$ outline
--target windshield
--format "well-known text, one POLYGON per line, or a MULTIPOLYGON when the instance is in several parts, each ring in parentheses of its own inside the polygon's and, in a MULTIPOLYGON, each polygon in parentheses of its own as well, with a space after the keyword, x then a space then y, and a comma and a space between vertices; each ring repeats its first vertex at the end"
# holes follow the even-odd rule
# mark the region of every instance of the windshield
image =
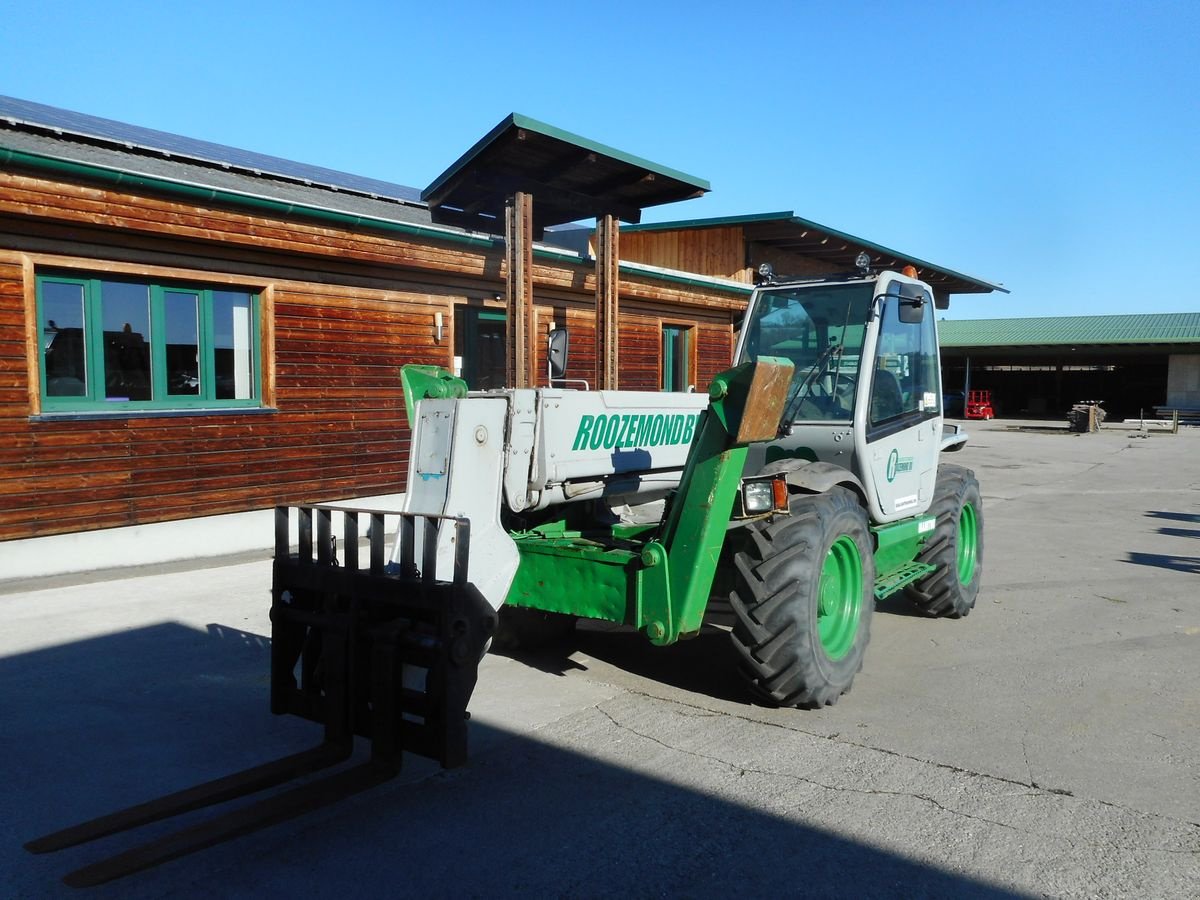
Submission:
POLYGON ((739 362, 752 361, 764 355, 791 359, 795 367, 784 422, 852 418, 866 320, 873 295, 874 281, 848 284, 797 286, 761 290, 753 315, 744 325, 746 335, 739 362))

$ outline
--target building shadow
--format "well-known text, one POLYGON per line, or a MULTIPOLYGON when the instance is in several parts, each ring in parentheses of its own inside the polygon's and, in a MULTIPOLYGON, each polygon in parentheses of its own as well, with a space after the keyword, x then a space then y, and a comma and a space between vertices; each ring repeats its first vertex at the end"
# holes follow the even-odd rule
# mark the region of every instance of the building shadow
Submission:
POLYGON ((1136 552, 1129 552, 1127 562, 1133 564, 1193 574, 1200 574, 1200 557, 1194 557, 1136 552))
POLYGON ((1148 517, 1163 519, 1188 523, 1193 523, 1200 524, 1200 513, 1185 513, 1166 511, 1152 510, 1144 514, 1148 517))
POLYGON ((1200 530, 1168 527, 1156 529, 1156 533, 1167 536, 1189 538, 1200 538, 1200 530))
MULTIPOLYGON (((558 745, 475 723, 471 743, 480 749, 466 768, 378 787, 332 807, 89 891, 91 898, 303 896, 307 897, 716 896, 752 893, 764 896, 1008 897, 1002 890, 758 808, 721 789, 703 793, 682 783, 687 773, 665 781, 558 745)), ((34 856, 22 850, 22 842, 58 828, 313 745, 319 740, 319 727, 296 719, 271 717, 267 711, 269 640, 234 628, 213 624, 205 632, 171 622, 0 658, 0 754, 9 777, 0 780, 0 895, 11 897, 79 897, 57 881, 65 873, 172 829, 168 822, 56 854, 34 856)), ((710 667, 723 633, 705 633, 674 651, 655 648, 653 676, 668 680, 673 665, 696 670, 692 677, 707 685, 699 663, 710 667)), ((639 635, 584 635, 583 640, 619 658, 639 635)))

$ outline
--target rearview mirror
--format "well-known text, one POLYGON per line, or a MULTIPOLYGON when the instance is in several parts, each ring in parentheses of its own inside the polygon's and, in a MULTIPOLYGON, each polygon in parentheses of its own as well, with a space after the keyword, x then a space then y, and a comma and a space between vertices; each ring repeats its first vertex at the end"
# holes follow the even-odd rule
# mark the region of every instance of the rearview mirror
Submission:
POLYGON ((925 310, 929 297, 926 291, 917 285, 903 283, 899 286, 899 300, 898 317, 900 322, 906 324, 919 324, 923 321, 925 310))
POLYGON ((549 377, 551 381, 563 379, 567 368, 569 336, 568 328, 555 328, 549 335, 548 344, 549 377))

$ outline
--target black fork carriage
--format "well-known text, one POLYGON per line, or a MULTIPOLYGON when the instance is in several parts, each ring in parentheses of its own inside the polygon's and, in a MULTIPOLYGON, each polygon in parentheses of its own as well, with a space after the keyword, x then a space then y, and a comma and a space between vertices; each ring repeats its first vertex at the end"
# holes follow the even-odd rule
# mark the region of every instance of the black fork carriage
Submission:
POLYGON ((392 778, 399 772, 404 750, 432 759, 449 769, 463 764, 467 757, 467 706, 476 682, 479 661, 496 624, 496 614, 467 578, 471 526, 466 519, 316 505, 276 508, 272 596, 271 711, 294 714, 324 725, 324 741, 314 748, 76 825, 26 843, 34 854, 55 851, 274 787, 349 760, 356 735, 370 740, 370 761, 290 788, 72 872, 63 880, 75 888, 100 884, 323 807, 392 778), (438 581, 436 555, 439 541, 454 545, 452 579, 438 581), (398 516, 398 563, 386 562, 385 516, 398 516), (335 512, 343 517, 342 557, 339 565, 332 525, 335 512), (364 536, 368 552, 365 567, 359 555, 364 536), (292 551, 291 534, 298 536, 297 551, 292 551))

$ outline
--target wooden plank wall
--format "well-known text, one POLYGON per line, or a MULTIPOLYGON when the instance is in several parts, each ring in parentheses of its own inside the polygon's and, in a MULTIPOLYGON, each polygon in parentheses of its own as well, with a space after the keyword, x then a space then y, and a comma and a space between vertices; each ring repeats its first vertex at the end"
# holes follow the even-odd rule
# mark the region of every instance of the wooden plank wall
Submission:
POLYGON ((566 327, 569 332, 569 351, 566 378, 574 383, 559 385, 575 389, 582 389, 581 380, 588 382, 588 386, 594 389, 597 385, 598 367, 596 352, 594 307, 582 303, 578 297, 567 300, 562 298, 549 302, 543 297, 537 305, 535 350, 537 386, 545 386, 548 382, 547 357, 549 325, 553 321, 557 327, 566 327))
POLYGON ((697 330, 697 390, 706 390, 715 376, 731 366, 734 346, 734 333, 731 323, 701 325, 697 330))
MULTIPOLYGON (((693 354, 695 387, 699 391, 706 390, 713 377, 731 366, 733 330, 728 318, 704 314, 683 307, 648 311, 641 303, 622 308, 619 335, 619 390, 658 390, 661 383, 661 329, 664 322, 693 326, 696 344, 693 354)), ((539 386, 546 383, 546 340, 549 321, 567 325, 570 333, 570 350, 567 377, 574 380, 585 379, 594 390, 597 380, 597 366, 594 337, 595 319, 593 309, 576 304, 564 307, 539 304, 538 309, 538 337, 536 346, 539 386)), ((580 384, 570 384, 571 388, 581 388, 580 384)))
POLYGON ((649 316, 630 313, 622 316, 621 335, 622 358, 620 388, 628 390, 659 390, 662 382, 661 361, 661 337, 663 323, 691 325, 694 344, 692 351, 692 381, 697 392, 706 391, 713 377, 731 366, 732 340, 732 327, 730 323, 703 318, 680 316, 681 310, 668 310, 665 315, 649 316))
MULTIPOLYGON (((454 303, 477 302, 503 288, 500 250, 257 217, 238 209, 203 209, 160 197, 115 192, 80 183, 49 181, 31 174, 0 172, 0 540, 161 521, 403 490, 409 436, 398 373, 409 362, 450 365, 454 303), (270 350, 263 359, 275 409, 162 416, 112 413, 80 420, 36 416, 27 347, 33 270, 68 265, 86 271, 143 271, 150 277, 243 284, 267 297, 270 350), (432 317, 439 310, 449 328, 436 344, 432 317)), ((746 302, 742 296, 631 278, 621 283, 622 308, 631 316, 622 347, 623 388, 657 388, 657 319, 638 307, 648 304, 702 320, 699 370, 706 379, 727 365, 731 312, 746 302)), ((593 273, 584 265, 538 260, 533 268, 541 321, 564 317, 573 334, 569 376, 595 382, 593 273)), ((538 335, 539 372, 545 367, 544 326, 538 335)))
POLYGON ((770 263, 777 275, 781 277, 812 275, 821 275, 838 271, 841 267, 838 263, 779 250, 760 244, 750 244, 748 251, 749 263, 747 273, 755 273, 763 262, 770 263))
POLYGON ((626 390, 659 390, 661 382, 659 357, 661 353, 661 331, 658 319, 641 315, 636 315, 623 311, 620 322, 619 337, 621 357, 619 388, 626 390))
POLYGON ((746 263, 743 230, 739 225, 677 231, 622 231, 620 238, 621 259, 687 272, 737 280, 747 284, 752 283, 752 274, 746 263))
MULTIPOLYGON (((452 317, 447 299, 314 285, 289 285, 274 291, 276 411, 232 411, 215 415, 119 415, 81 421, 27 418, 26 376, 5 377, 0 426, 0 539, 150 522, 267 507, 282 502, 309 502, 403 490, 408 444, 399 370, 404 363, 447 364, 447 343, 433 344, 433 311, 452 317)), ((0 286, 6 317, 15 285, 6 266, 0 286)), ((0 335, 0 351, 8 361, 17 347, 7 325, 0 335)))
POLYGON ((26 358, 26 326, 22 266, 20 259, 0 260, 0 417, 14 410, 28 411, 28 380, 26 358))
POLYGON ((778 250, 765 245, 746 241, 741 226, 673 231, 621 232, 621 257, 626 260, 752 284, 759 265, 768 261, 779 275, 799 275, 822 274, 839 270, 837 263, 778 250))

